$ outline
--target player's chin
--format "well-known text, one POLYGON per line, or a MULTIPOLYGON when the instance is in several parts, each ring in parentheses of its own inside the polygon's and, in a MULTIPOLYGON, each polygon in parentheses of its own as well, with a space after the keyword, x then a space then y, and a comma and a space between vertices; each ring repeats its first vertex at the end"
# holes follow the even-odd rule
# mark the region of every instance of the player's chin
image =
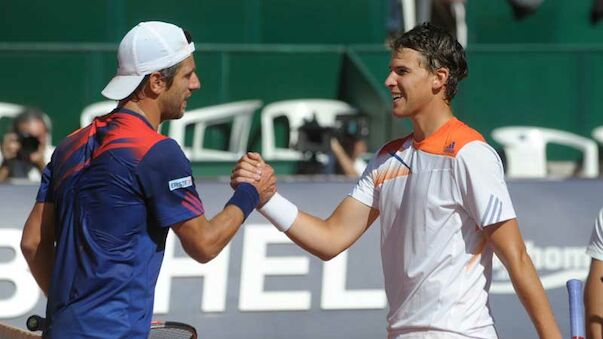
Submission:
POLYGON ((179 114, 174 114, 170 115, 169 120, 177 120, 182 118, 183 117, 183 113, 181 112, 177 113, 179 114))
POLYGON ((405 110, 406 106, 404 102, 402 102, 402 99, 398 99, 392 103, 392 113, 397 116, 400 115, 404 115, 405 110))
POLYGON ((405 110, 401 109, 397 108, 399 109, 394 108, 392 111, 392 115, 395 117, 399 118, 403 118, 408 116, 408 114, 405 110))
POLYGON ((176 111, 174 115, 174 119, 179 119, 183 117, 185 111, 185 107, 181 106, 179 110, 176 111))
POLYGON ((399 118, 406 118, 412 116, 413 114, 414 109, 405 104, 399 104, 395 106, 394 105, 392 112, 393 116, 399 118))

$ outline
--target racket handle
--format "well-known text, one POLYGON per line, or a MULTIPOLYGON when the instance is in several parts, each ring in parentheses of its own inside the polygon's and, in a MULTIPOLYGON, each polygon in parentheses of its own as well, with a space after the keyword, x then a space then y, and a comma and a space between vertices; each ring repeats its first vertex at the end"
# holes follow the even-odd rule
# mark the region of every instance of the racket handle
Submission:
POLYGON ((584 322, 584 313, 582 299, 582 281, 577 279, 569 279, 566 284, 568 292, 569 298, 570 322, 570 333, 572 339, 584 339, 585 335, 584 322))
POLYGON ((29 331, 42 331, 45 329, 46 325, 46 319, 38 315, 33 315, 27 318, 26 325, 29 331))

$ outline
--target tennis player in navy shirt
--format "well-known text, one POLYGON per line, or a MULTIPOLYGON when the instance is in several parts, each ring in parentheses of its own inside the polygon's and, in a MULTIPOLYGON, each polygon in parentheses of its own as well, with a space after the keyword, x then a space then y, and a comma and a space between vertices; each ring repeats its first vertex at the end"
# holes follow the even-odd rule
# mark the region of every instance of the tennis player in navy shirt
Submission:
POLYGON ((127 33, 119 45, 117 74, 103 91, 103 95, 119 102, 115 110, 94 120, 90 125, 72 133, 58 146, 45 170, 35 204, 24 227, 21 248, 35 279, 48 298, 44 336, 50 338, 144 338, 148 336, 152 315, 155 286, 162 261, 167 233, 170 228, 177 234, 185 251, 199 262, 207 262, 219 254, 254 208, 267 200, 276 189, 273 171, 268 165, 258 167, 256 181, 239 185, 223 210, 210 220, 205 217, 203 204, 197 193, 189 161, 175 141, 156 132, 161 121, 180 118, 193 91, 201 88, 193 57, 194 46, 188 33, 174 25, 161 22, 142 22, 127 33))

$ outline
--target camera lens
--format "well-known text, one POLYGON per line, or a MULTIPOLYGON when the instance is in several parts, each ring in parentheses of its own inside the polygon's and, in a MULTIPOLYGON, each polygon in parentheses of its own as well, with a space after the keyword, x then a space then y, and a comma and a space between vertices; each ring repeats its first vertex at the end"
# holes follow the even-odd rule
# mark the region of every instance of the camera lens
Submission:
POLYGON ((35 137, 27 134, 19 134, 19 142, 21 146, 19 152, 22 156, 27 157, 33 153, 37 151, 40 145, 39 139, 35 137))

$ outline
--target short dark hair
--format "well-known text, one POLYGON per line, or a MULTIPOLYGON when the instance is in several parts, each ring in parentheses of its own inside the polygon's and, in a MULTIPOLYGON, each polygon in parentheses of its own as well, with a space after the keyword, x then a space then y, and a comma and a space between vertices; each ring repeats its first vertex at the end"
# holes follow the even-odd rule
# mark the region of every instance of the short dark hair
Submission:
POLYGON ((449 32, 442 28, 429 23, 424 23, 415 27, 411 30, 403 34, 391 42, 392 53, 398 52, 405 48, 412 49, 422 54, 426 61, 426 69, 432 72, 439 68, 447 68, 449 71, 449 75, 446 85, 446 98, 449 102, 456 95, 458 83, 468 75, 468 69, 465 52, 463 48, 460 44, 449 32))
MULTIPOLYGON (((175 76, 177 72, 181 66, 182 62, 180 62, 172 66, 159 70, 159 72, 166 82, 166 85, 169 90, 173 82, 175 76)), ((141 81, 135 90, 126 98, 123 100, 129 100, 137 95, 145 87, 149 80, 151 74, 147 74, 141 81)), ((184 34, 188 43, 192 43, 192 36, 190 32, 183 29, 184 34)))
POLYGON ((50 132, 51 128, 51 122, 48 116, 44 112, 39 109, 35 107, 31 107, 27 106, 13 119, 10 131, 15 133, 19 133, 19 126, 24 123, 26 123, 33 120, 37 120, 42 122, 45 126, 46 132, 50 132))

